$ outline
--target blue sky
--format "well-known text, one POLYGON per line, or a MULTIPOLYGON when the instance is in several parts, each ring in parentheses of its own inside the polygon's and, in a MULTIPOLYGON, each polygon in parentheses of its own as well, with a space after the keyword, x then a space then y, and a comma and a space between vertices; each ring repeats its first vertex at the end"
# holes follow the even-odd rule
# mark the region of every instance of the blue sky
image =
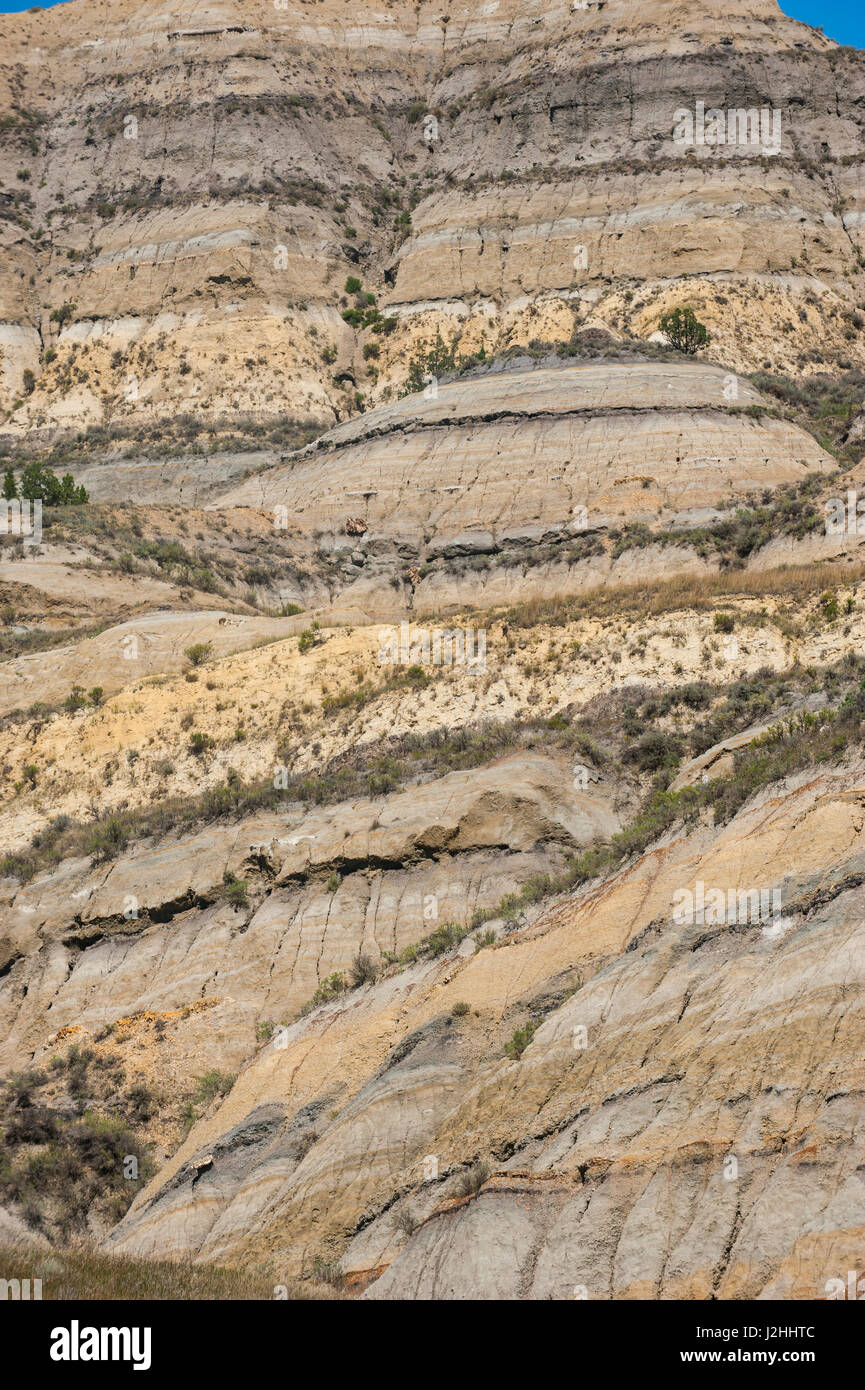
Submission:
POLYGON ((865 49, 865 8, 860 0, 779 0, 780 7, 786 14, 817 27, 822 26, 827 35, 841 43, 865 49))
MULTIPOLYGON (((841 43, 865 48, 865 8, 861 0, 778 0, 785 13, 815 26, 822 26, 827 34, 841 43)), ((22 11, 31 7, 31 0, 0 0, 0 14, 22 11)), ((50 1, 42 6, 48 9, 50 1)), ((65 0, 67 4, 75 0, 65 0)), ((61 0, 52 0, 57 4, 61 0)))

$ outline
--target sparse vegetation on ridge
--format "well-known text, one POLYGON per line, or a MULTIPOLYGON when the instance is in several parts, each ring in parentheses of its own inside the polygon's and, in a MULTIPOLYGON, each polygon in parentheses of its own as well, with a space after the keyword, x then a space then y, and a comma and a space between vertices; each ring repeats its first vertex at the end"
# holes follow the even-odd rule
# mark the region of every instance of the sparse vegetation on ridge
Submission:
MULTIPOLYGON (((329 804, 362 796, 376 798, 415 782, 488 763, 506 751, 533 746, 574 750, 599 769, 618 759, 644 773, 673 768, 687 749, 693 754, 786 706, 797 692, 823 690, 835 702, 855 690, 862 675, 861 661, 853 653, 830 668, 766 672, 728 684, 692 680, 646 696, 642 721, 623 716, 629 701, 640 698, 622 690, 599 718, 604 702, 593 701, 582 714, 498 722, 488 719, 474 726, 449 732, 434 729, 427 734, 407 734, 339 755, 318 774, 286 774, 284 786, 275 788, 271 777, 246 782, 236 775, 192 797, 167 797, 154 807, 109 815, 94 823, 76 823, 68 817, 59 818, 37 833, 29 850, 0 858, 0 873, 26 879, 74 854, 88 853, 98 862, 109 860, 136 840, 164 835, 282 805, 329 804), (690 712, 691 725, 674 735, 662 729, 663 739, 646 740, 653 723, 677 707, 690 712)), ((228 889, 230 899, 242 908, 248 889, 228 889)))
POLYGON ((31 1228, 63 1240, 89 1232, 95 1220, 112 1224, 125 1212, 137 1192, 156 1171, 156 1166, 136 1130, 152 1116, 158 1100, 140 1080, 126 1087, 123 1063, 118 1055, 73 1046, 44 1065, 13 1074, 0 1088, 0 1115, 4 1155, 0 1162, 0 1201, 18 1210, 31 1228))
MULTIPOLYGON (((569 859, 561 872, 534 875, 516 892, 508 893, 492 906, 476 910, 469 921, 440 923, 430 934, 398 953, 383 951, 382 958, 389 972, 449 953, 486 922, 501 919, 514 924, 526 908, 611 875, 675 827, 692 825, 705 809, 711 810, 716 825, 728 823, 757 793, 796 773, 840 760, 851 748, 865 745, 865 660, 852 653, 830 671, 805 673, 815 688, 821 685, 838 701, 815 712, 801 709, 786 716, 735 753, 732 773, 670 792, 669 783, 685 750, 683 739, 661 733, 645 734, 629 747, 640 751, 653 738, 662 751, 661 758, 642 765, 657 777, 630 821, 606 843, 598 843, 569 859)), ((732 684, 722 705, 713 709, 710 719, 693 725, 690 753, 699 753, 762 716, 790 695, 795 676, 768 674, 732 684)), ((678 690, 645 693, 622 691, 614 702, 627 732, 643 727, 645 721, 665 716, 677 703, 695 711, 715 706, 712 688, 695 682, 678 690)), ((300 1016, 354 987, 361 981, 336 975, 323 982, 300 1016)), ((504 1050, 516 1061, 531 1040, 537 1024, 531 1021, 516 1031, 504 1050)), ((585 723, 595 728, 613 723, 611 710, 599 721, 600 709, 583 714, 585 723)), ((477 933, 476 949, 496 944, 496 933, 477 933)))

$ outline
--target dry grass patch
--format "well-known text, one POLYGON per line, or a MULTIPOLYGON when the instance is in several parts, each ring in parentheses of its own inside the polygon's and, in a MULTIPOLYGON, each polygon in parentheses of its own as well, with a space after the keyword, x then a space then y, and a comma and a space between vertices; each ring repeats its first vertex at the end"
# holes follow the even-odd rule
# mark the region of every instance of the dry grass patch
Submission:
POLYGON ((763 571, 730 570, 702 576, 683 574, 659 583, 597 588, 575 597, 536 598, 506 610, 499 610, 494 616, 518 627, 532 627, 546 623, 557 627, 584 618, 597 618, 636 613, 645 616, 665 614, 677 610, 710 611, 722 600, 735 597, 759 599, 773 597, 780 602, 802 602, 825 590, 856 585, 865 575, 865 563, 817 562, 763 571))
POLYGON ((86 1246, 48 1249, 24 1245, 0 1245, 0 1279, 42 1279, 42 1301, 86 1300, 251 1301, 273 1300, 279 1287, 286 1290, 289 1300, 334 1300, 343 1297, 339 1289, 324 1281, 281 1280, 271 1273, 191 1264, 187 1262, 153 1261, 104 1253, 86 1246))

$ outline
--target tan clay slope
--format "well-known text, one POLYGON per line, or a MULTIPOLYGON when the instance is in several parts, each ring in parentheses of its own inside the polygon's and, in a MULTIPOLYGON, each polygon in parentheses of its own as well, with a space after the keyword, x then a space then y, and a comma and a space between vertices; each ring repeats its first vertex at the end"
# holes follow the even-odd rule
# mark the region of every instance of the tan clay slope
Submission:
POLYGON ((15 1068, 25 1058, 50 1054, 62 1029, 79 1042, 122 1017, 181 1009, 204 999, 209 1007, 190 1021, 168 1054, 207 1047, 211 1068, 232 1069, 255 1053, 256 1026, 267 1020, 291 1019, 333 972, 347 972, 359 951, 378 961, 385 951, 400 952, 443 921, 464 921, 536 875, 559 867, 566 851, 618 830, 610 785, 599 781, 575 797, 569 760, 563 755, 517 753, 477 771, 457 773, 393 796, 302 811, 295 806, 136 848, 105 865, 73 859, 16 892, 2 904, 0 1014, 3 1035, 0 1068, 15 1068), (243 878, 248 885, 248 902, 226 899, 226 879, 243 878))
POLYGON ((354 391, 376 400, 404 378, 409 351, 438 328, 461 334, 461 351, 569 336, 575 321, 649 336, 666 306, 689 296, 709 324, 718 356, 737 370, 768 364, 798 373, 822 359, 865 361, 855 311, 862 294, 862 58, 782 15, 773 1, 720 5, 714 0, 573 7, 508 0, 490 6, 353 6, 322 0, 277 11, 268 0, 194 8, 76 0, 75 5, 0 20, 7 59, 0 72, 10 124, 4 132, 0 177, 8 200, 0 294, 3 405, 15 408, 8 429, 157 420, 177 415, 291 414, 330 423, 355 410, 354 391), (684 147, 673 142, 675 112, 699 102, 726 109, 767 107, 781 111, 781 152, 763 157, 758 147, 684 147), (389 334, 355 333, 341 318, 347 274, 357 275, 399 323, 389 334), (424 113, 438 120, 435 139, 425 137, 424 113), (25 369, 37 378, 28 397, 25 369))
POLYGON ((499 373, 441 385, 429 401, 418 393, 343 425, 279 467, 258 473, 220 499, 221 506, 254 506, 333 538, 332 544, 354 549, 357 543, 344 535, 347 517, 358 518, 368 530, 361 546, 395 538, 415 548, 421 562, 434 555, 491 552, 511 542, 532 541, 639 521, 671 526, 704 521, 749 492, 801 479, 810 470, 831 471, 835 465, 810 436, 785 421, 746 413, 762 402, 750 383, 707 366, 597 364, 499 373))
MULTIPOLYGON (((0 712, 26 708, 36 703, 59 704, 75 685, 85 690, 97 685, 110 696, 145 677, 182 671, 191 665, 186 652, 195 645, 206 645, 216 658, 300 631, 304 624, 296 618, 266 618, 227 613, 215 606, 210 612, 172 612, 158 609, 70 645, 37 652, 9 660, 0 666, 0 712)), ((53 576, 50 572, 42 576, 46 585, 50 584, 53 576)), ((173 597, 166 584, 167 597, 173 597)), ((113 581, 106 575, 105 585, 113 581)))
POLYGON ((590 1297, 757 1297, 774 1289, 813 1298, 861 1249, 862 1063, 865 1022, 862 1005, 863 768, 800 775, 791 787, 766 794, 723 829, 675 836, 597 889, 584 891, 494 948, 418 965, 316 1012, 271 1043, 243 1073, 217 1113, 201 1123, 111 1236, 113 1249, 248 1265, 267 1258, 287 1274, 320 1258, 342 1258, 343 1269, 369 1271, 372 1297, 571 1297, 580 1285, 590 1297), (786 917, 776 932, 752 925, 688 926, 671 921, 674 894, 698 881, 735 889, 779 888, 786 917), (478 1158, 499 1173, 474 1198, 453 1203, 461 1175, 478 1158), (519 1062, 503 1057, 502 1042, 532 1015, 545 1020, 519 1062), (191 1189, 195 1161, 207 1153, 213 1164, 191 1189))
MULTIPOLYGON (((58 815, 86 824, 116 814, 147 814, 167 803, 194 808, 198 799, 227 786, 272 782, 278 768, 313 779, 336 760, 362 753, 387 755, 389 739, 435 736, 492 722, 552 716, 606 692, 632 685, 662 686, 694 680, 725 682, 767 669, 832 665, 865 641, 862 582, 837 588, 840 618, 828 623, 818 599, 824 587, 844 579, 816 571, 812 592, 772 595, 773 583, 756 597, 728 596, 687 607, 689 579, 682 579, 682 595, 645 617, 627 609, 620 615, 588 615, 561 622, 555 614, 524 629, 498 617, 486 625, 485 671, 474 672, 462 665, 429 666, 426 684, 387 684, 407 669, 379 662, 380 628, 321 630, 318 644, 300 653, 296 636, 230 655, 223 654, 245 629, 205 615, 165 615, 177 655, 190 639, 213 638, 215 657, 199 671, 137 681, 97 706, 25 715, 0 728, 0 767, 4 772, 0 817, 0 846, 22 854, 58 815), (716 605, 734 616, 736 627, 732 643, 713 627, 716 605), (191 744, 196 733, 213 741, 196 753, 191 744)), ((107 690, 113 676, 124 679, 121 639, 135 627, 129 624, 73 647, 66 681, 82 679, 82 650, 103 654, 107 690)), ((469 616, 448 621, 470 627, 479 620, 469 616)), ((166 661, 166 647, 154 640, 154 653, 166 661)), ((649 596, 631 597, 631 607, 651 602, 649 596)), ((418 624, 410 625, 411 643, 420 641, 418 624)), ((273 621, 273 629, 299 620, 273 621)), ((88 690, 96 672, 87 667, 88 690)))

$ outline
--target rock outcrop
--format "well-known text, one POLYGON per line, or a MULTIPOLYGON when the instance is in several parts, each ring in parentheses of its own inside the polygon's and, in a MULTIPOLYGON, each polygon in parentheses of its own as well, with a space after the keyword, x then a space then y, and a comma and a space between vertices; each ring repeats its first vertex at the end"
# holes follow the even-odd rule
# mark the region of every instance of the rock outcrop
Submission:
POLYGON ((0 967, 4 972, 2 1065, 26 1053, 38 1056, 58 1030, 73 1028, 93 1031, 124 1016, 177 1008, 198 997, 220 1005, 195 1021, 208 1030, 214 1063, 227 1066, 253 1044, 258 1021, 293 1017, 328 976, 348 972, 357 954, 398 954, 446 922, 464 922, 537 874, 559 866, 566 850, 618 830, 609 788, 591 787, 574 797, 567 762, 530 754, 510 756, 488 768, 458 773, 374 802, 340 803, 304 815, 293 808, 141 847, 102 866, 75 859, 13 893, 4 903, 0 967), (234 902, 230 884, 247 885, 234 902))
MULTIPOLYGON (((535 566, 539 552, 573 572, 557 576, 558 592, 578 591, 626 578, 599 540, 601 534, 622 525, 685 529, 721 519, 737 503, 783 484, 834 471, 834 463, 809 434, 772 414, 750 382, 703 365, 597 363, 499 372, 437 386, 428 399, 418 393, 343 424, 279 466, 259 472, 210 505, 262 509, 279 524, 314 532, 322 552, 353 559, 358 577, 341 589, 340 602, 374 614, 382 605, 380 559, 419 567, 409 590, 417 614, 457 604, 502 602, 519 590, 514 572, 535 566), (346 517, 356 512, 367 528, 361 538, 347 532, 346 517), (455 574, 446 564, 456 559, 469 567, 455 574)), ((696 560, 667 553, 663 565, 667 574, 696 560)), ((545 577, 529 575, 520 597, 545 586, 545 577)))
POLYGON ((860 766, 800 779, 787 793, 765 796, 720 832, 676 837, 604 884, 554 908, 494 949, 411 969, 368 990, 350 1005, 322 1008, 246 1069, 221 1113, 198 1129, 112 1235, 113 1248, 221 1261, 269 1257, 288 1271, 315 1250, 344 1249, 343 1268, 379 1274, 366 1296, 409 1298, 736 1297, 821 1296, 825 1282, 853 1261, 862 1239, 861 1105, 863 1032, 861 911, 863 799, 860 766), (715 925, 671 920, 673 895, 699 881, 781 893, 783 914, 715 925), (532 1015, 543 1020, 518 1062, 501 1057, 501 1036, 532 1015), (204 1202, 190 1193, 191 1161, 205 1149, 215 1155, 204 1202), (493 1174, 460 1198, 462 1175, 483 1159, 493 1174), (418 1227, 408 1238, 396 1218, 407 1208, 418 1227), (302 1157, 291 1147, 304 1125, 312 1132, 302 1157))
POLYGON ((857 315, 862 292, 862 57, 781 14, 774 0, 654 0, 649 4, 525 5, 512 0, 433 13, 429 5, 355 6, 349 21, 337 1, 211 5, 212 24, 200 25, 196 10, 77 1, 75 8, 3 17, 5 271, 0 286, 4 400, 13 433, 106 424, 119 430, 187 413, 205 419, 284 413, 329 424, 353 410, 356 390, 375 400, 403 382, 410 351, 440 331, 464 353, 569 337, 575 323, 648 338, 684 293, 708 322, 719 357, 739 371, 767 364, 796 374, 823 360, 865 361, 857 315), (729 112, 773 112, 768 141, 731 117, 734 144, 682 143, 681 111, 729 112), (376 297, 385 334, 344 321, 349 275, 376 297))

